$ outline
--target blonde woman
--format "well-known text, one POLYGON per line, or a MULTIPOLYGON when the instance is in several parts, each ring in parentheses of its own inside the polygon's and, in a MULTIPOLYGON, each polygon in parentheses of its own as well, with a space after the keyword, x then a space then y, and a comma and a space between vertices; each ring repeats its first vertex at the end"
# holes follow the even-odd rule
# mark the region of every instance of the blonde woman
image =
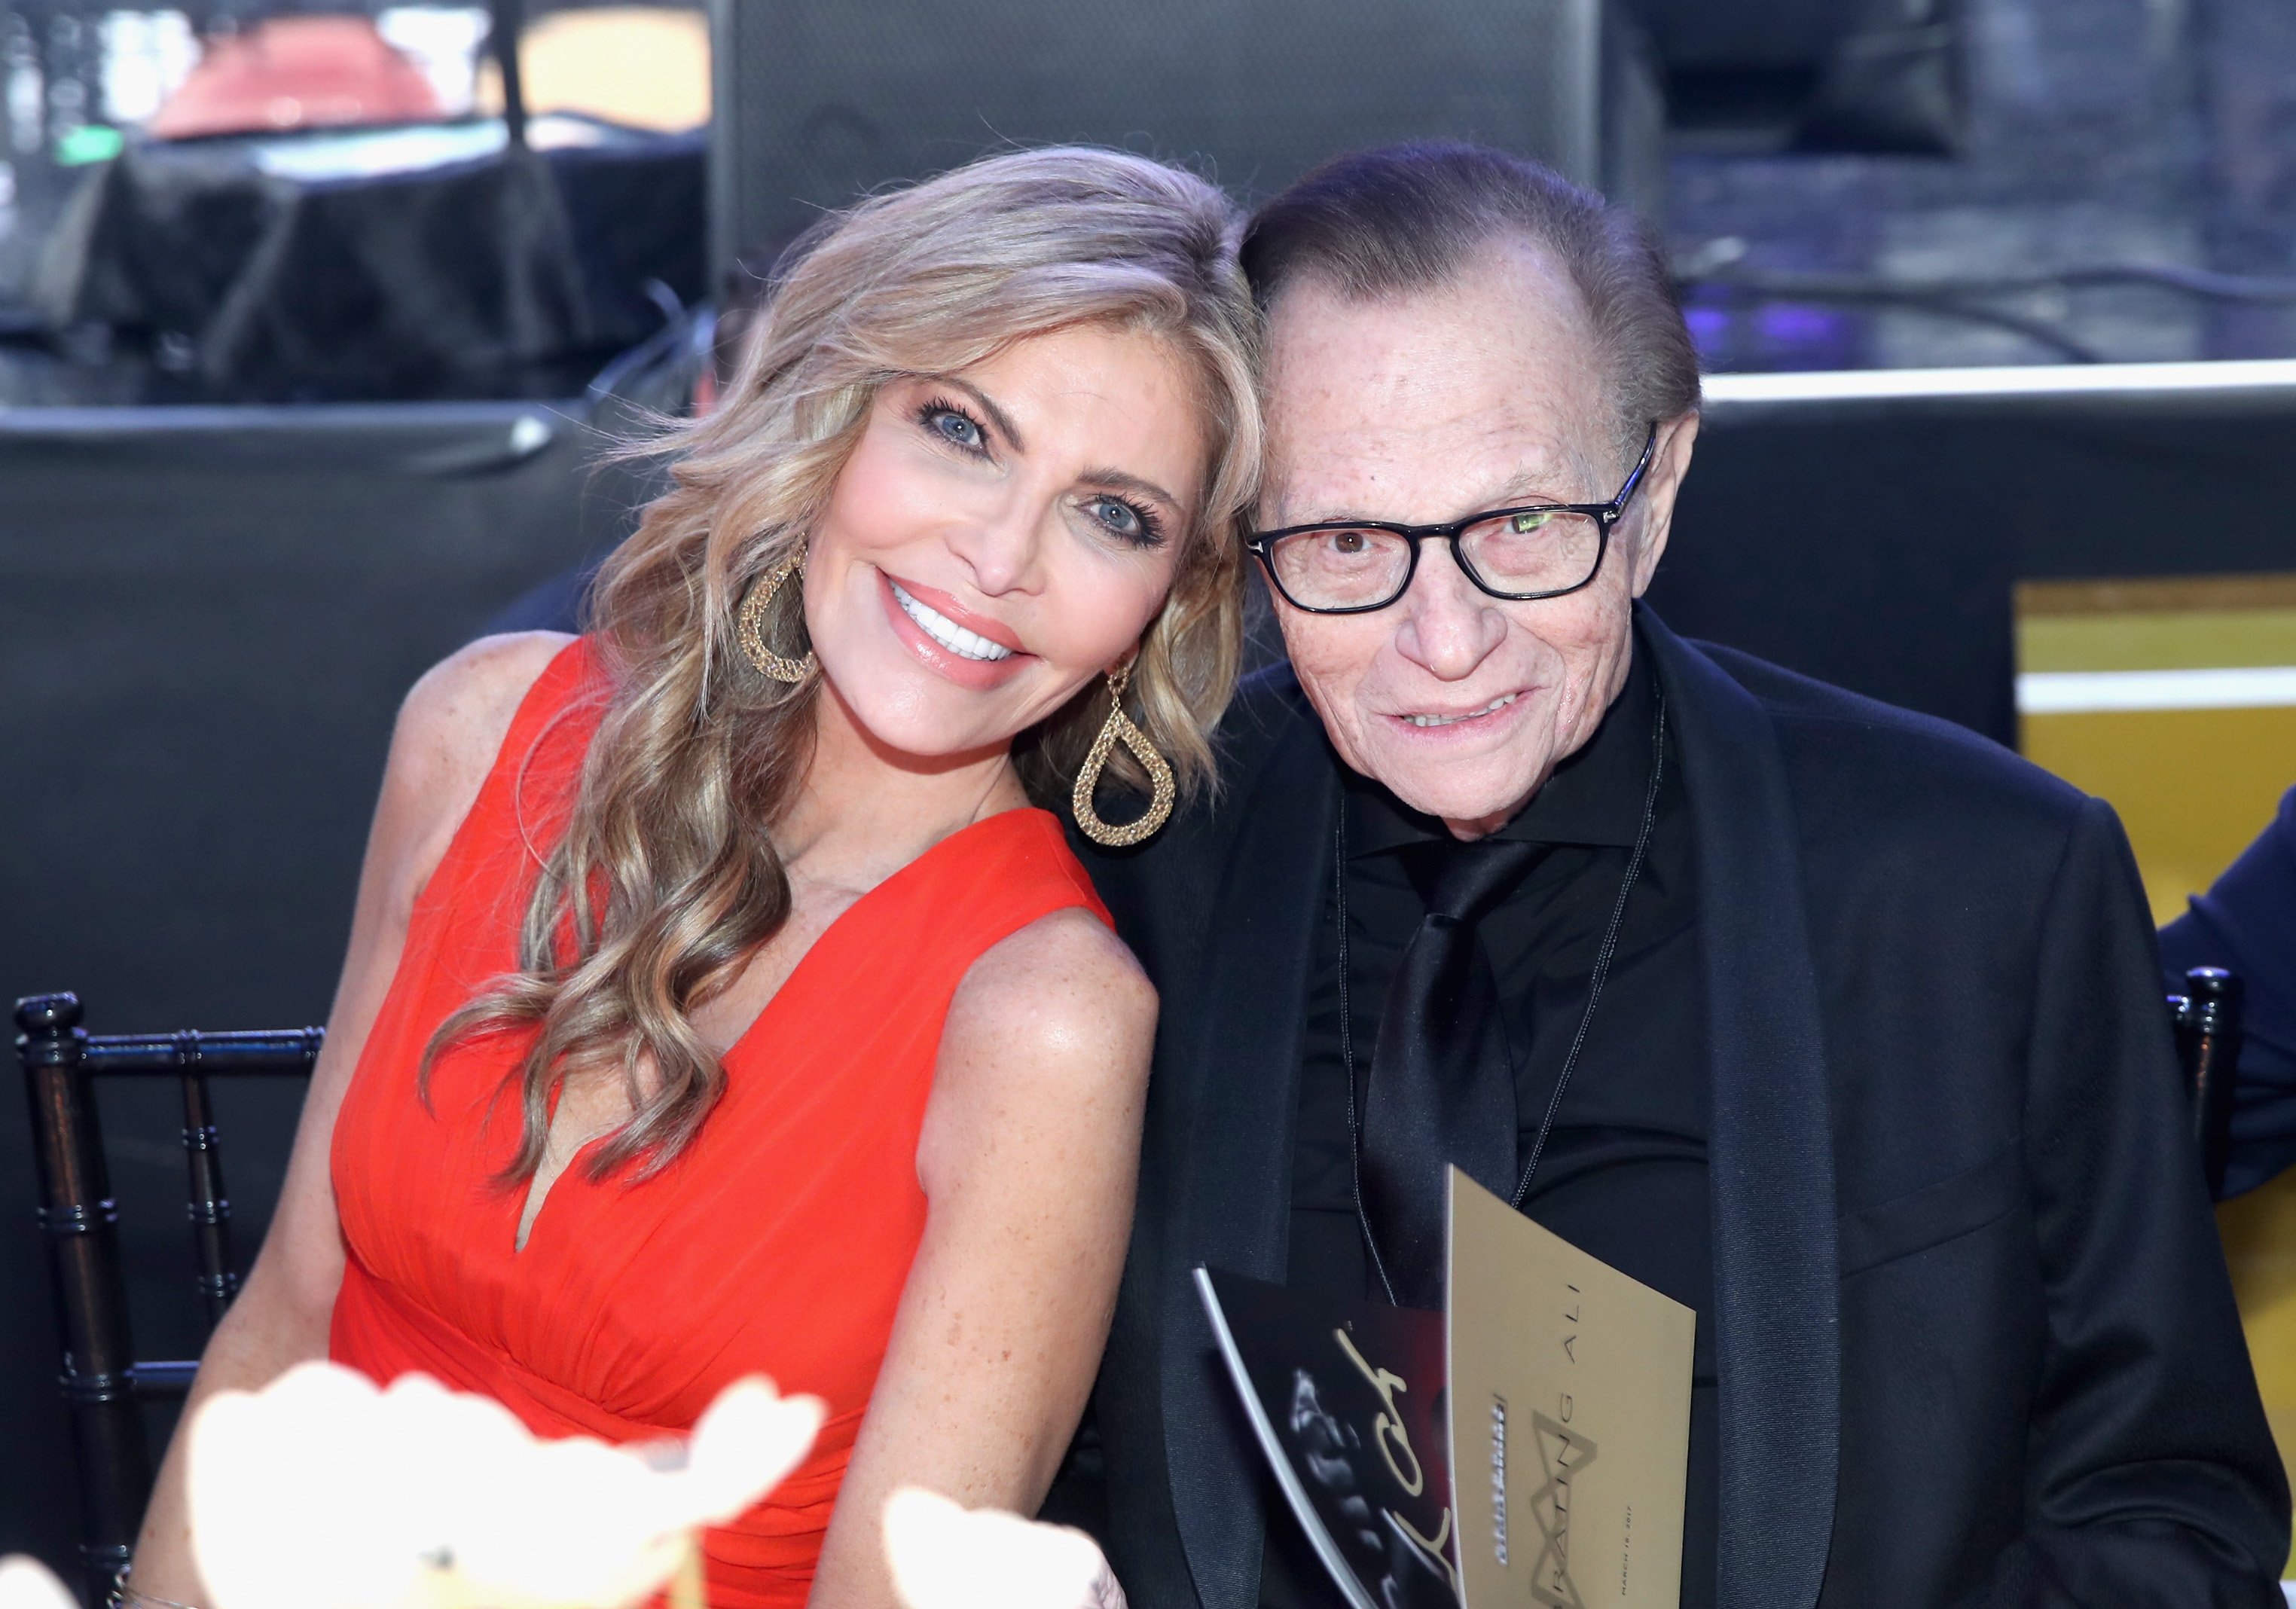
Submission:
MULTIPOLYGON (((1075 148, 1005 155, 864 203, 815 233, 774 294, 722 406, 678 439, 675 484, 602 573, 591 635, 488 638, 436 669, 410 694, 393 743, 339 997, 274 1228, 193 1394, 258 1383, 324 1354, 387 1378, 414 1368, 500 1399, 540 1433, 643 1439, 686 1427, 725 1383, 753 1370, 827 1400, 831 1416, 810 1461, 767 1503, 708 1539, 716 1609, 890 1604, 879 1516, 897 1483, 1029 1512, 1041 1498, 1079 1414, 1103 1345, 1127 1235, 1155 998, 1039 799, 1075 796, 1085 829, 1107 841, 1146 835, 1180 787, 1201 784, 1238 651, 1237 516, 1259 445, 1229 206, 1211 185, 1141 159, 1075 148), (1128 768, 1149 813, 1111 827, 1092 803, 1103 768, 1128 768)), ((128 1598, 196 1604, 178 1442, 145 1522, 128 1598)))

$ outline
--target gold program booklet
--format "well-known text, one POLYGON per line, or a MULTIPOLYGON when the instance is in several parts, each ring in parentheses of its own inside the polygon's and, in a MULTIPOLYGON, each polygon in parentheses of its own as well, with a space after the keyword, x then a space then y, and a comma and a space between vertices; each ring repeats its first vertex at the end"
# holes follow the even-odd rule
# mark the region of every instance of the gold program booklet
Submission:
POLYGON ((1447 1312, 1448 1408, 1463 1602, 1472 1609, 1513 1605, 1669 1609, 1678 1602, 1695 1312, 1605 1265, 1518 1212, 1456 1168, 1449 1170, 1449 1258, 1447 1312))
POLYGON ((1694 1315, 1529 1220, 1454 1168, 1449 1172, 1448 1302, 1444 1315, 1323 1298, 1199 1268, 1195 1281, 1229 1372, 1280 1489, 1350 1609, 1578 1609, 1595 1605, 1651 1609, 1678 1604, 1694 1315))

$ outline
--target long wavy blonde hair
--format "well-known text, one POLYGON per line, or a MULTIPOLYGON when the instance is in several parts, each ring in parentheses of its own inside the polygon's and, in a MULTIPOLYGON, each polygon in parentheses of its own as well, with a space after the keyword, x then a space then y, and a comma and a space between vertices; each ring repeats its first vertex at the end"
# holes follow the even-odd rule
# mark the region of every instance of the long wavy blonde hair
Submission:
MULTIPOLYGON (((553 1093, 568 1076, 604 1071, 622 1079, 633 1114, 588 1161, 593 1178, 636 1162, 644 1178, 691 1142, 725 1085, 721 1063, 693 1027, 691 1013, 726 989, 789 916, 791 894, 771 832, 802 785, 812 749, 818 675, 791 687, 760 677, 737 649, 735 612, 758 579, 803 550, 885 382, 904 375, 955 374, 1029 336, 1090 322, 1144 331, 1165 341, 1194 376, 1210 460, 1183 543, 1171 592, 1141 642, 1128 690, 1129 712, 1189 788, 1212 781, 1209 735, 1234 687, 1241 640, 1240 519, 1252 495, 1261 439, 1253 390, 1253 311, 1234 260, 1238 218, 1218 189, 1191 174, 1114 151, 1060 147, 999 155, 828 217, 786 254, 718 410, 665 432, 672 483, 600 571, 592 612, 606 700, 562 838, 545 850, 521 930, 518 967, 443 1022, 424 1058, 468 1036, 533 1030, 512 1080, 524 1129, 504 1184, 529 1179, 544 1160, 553 1093)), ((1039 800, 1062 792, 1110 708, 1106 683, 1096 680, 1053 717, 1015 739, 1013 756, 1024 783, 1039 800)), ((766 635, 795 653, 804 638, 800 587, 775 595, 766 635)))

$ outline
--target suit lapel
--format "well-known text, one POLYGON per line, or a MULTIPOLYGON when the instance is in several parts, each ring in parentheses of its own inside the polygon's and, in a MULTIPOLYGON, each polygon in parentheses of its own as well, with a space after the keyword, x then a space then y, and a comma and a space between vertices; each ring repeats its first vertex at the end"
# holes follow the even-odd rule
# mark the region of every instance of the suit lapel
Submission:
POLYGON ((1835 1203, 1827 1080, 1794 813, 1774 726, 1758 702, 1718 666, 1638 610, 1677 725, 1693 818, 1710 1020, 1713 1089, 1710 1157, 1719 1394, 1719 1609, 1806 1609, 1816 1602, 1830 1547, 1838 1463, 1839 1354, 1835 1203))
POLYGON ((1254 1447, 1234 1402, 1189 1276, 1198 1262, 1266 1280, 1284 1278, 1288 1238, 1291 1159, 1308 969, 1329 868, 1338 787, 1318 722, 1302 702, 1234 802, 1239 825, 1218 894, 1192 1030, 1181 1042, 1182 1074, 1196 1085, 1184 1190, 1177 1199, 1185 1229, 1166 1264, 1162 1393, 1174 1512, 1203 1609, 1248 1609, 1257 1602, 1264 1531, 1254 1447))

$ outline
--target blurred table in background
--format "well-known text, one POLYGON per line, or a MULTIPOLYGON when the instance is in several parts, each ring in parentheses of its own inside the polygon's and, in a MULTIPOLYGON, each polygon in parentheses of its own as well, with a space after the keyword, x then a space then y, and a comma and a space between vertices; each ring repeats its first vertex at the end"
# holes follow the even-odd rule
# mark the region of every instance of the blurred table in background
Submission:
POLYGON ((98 360, 18 370, 13 402, 282 402, 453 398, 552 398, 575 394, 598 368, 703 294, 703 135, 643 132, 554 113, 529 125, 530 148, 508 148, 498 119, 132 145, 90 174, 50 240, 32 292, 32 308, 62 347, 101 348, 98 360))

